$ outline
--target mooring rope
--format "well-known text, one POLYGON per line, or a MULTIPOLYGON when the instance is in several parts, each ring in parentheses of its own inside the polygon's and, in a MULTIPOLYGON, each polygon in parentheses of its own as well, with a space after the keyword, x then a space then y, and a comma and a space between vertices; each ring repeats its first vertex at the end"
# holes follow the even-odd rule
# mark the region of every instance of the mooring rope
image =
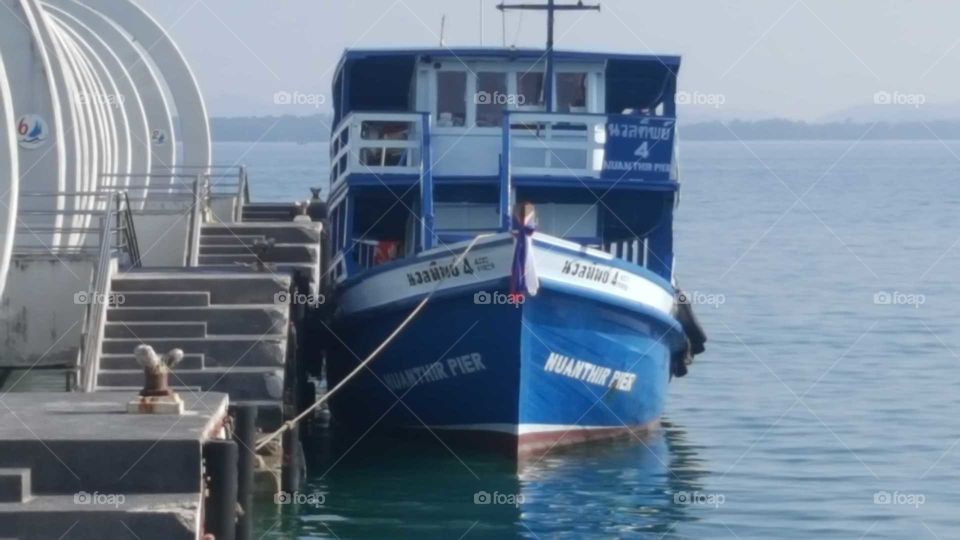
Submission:
MULTIPOLYGON (((255 446, 255 450, 260 450, 270 442, 287 431, 294 428, 300 422, 324 403, 354 377, 370 364, 419 314, 446 279, 444 276, 437 282, 432 290, 420 301, 416 307, 378 347, 373 351, 352 371, 332 389, 294 418, 286 422, 277 430, 261 439, 255 446)), ((482 234, 475 237, 453 264, 454 268, 459 266, 480 239, 491 236, 491 234, 482 234)))

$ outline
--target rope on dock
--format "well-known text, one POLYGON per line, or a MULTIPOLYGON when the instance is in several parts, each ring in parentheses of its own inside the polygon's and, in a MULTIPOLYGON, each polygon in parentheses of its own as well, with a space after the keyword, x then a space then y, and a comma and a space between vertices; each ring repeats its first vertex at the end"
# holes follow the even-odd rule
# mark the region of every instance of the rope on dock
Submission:
MULTIPOLYGON (((289 430, 293 429, 300 422, 324 403, 362 370, 368 366, 418 315, 427 304, 446 279, 444 276, 437 282, 432 290, 419 303, 416 307, 378 347, 373 351, 352 371, 334 387, 297 416, 286 422, 277 430, 261 439, 255 446, 255 450, 260 450, 270 442, 289 430)), ((491 236, 490 234, 482 234, 475 237, 453 264, 454 268, 459 266, 480 239, 491 236)))

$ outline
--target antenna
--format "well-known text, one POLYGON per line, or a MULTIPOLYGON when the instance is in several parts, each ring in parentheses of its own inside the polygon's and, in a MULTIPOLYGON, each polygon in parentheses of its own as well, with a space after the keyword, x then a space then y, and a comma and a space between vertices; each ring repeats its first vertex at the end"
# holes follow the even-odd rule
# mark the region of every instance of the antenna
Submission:
POLYGON ((547 112, 553 112, 554 42, 555 15, 557 11, 600 11, 600 5, 584 5, 583 0, 578 0, 577 5, 558 5, 555 0, 547 0, 546 5, 540 4, 508 4, 502 3, 496 7, 502 12, 509 10, 520 10, 547 11, 547 30, 546 71, 544 85, 544 99, 547 112))
POLYGON ((445 28, 446 16, 444 13, 441 18, 440 39, 439 38, 440 43, 440 47, 446 47, 445 34, 445 28))
POLYGON ((506 10, 501 10, 501 29, 502 43, 502 47, 506 47, 506 10))
POLYGON ((484 46, 484 0, 479 0, 480 18, 479 20, 480 24, 480 47, 484 46))

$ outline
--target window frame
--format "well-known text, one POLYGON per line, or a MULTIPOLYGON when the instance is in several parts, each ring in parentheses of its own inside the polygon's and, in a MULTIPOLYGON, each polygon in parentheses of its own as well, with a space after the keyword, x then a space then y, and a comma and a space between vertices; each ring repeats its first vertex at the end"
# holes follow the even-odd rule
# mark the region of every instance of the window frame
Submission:
MULTIPOLYGON (((439 68, 433 66, 422 70, 426 80, 428 90, 423 98, 427 101, 422 109, 432 111, 431 129, 434 134, 453 134, 462 135, 468 131, 472 134, 483 135, 500 134, 503 127, 481 127, 476 125, 477 115, 477 105, 474 98, 478 91, 478 72, 497 72, 506 74, 507 92, 512 95, 518 95, 519 74, 542 70, 542 63, 535 64, 508 62, 471 62, 463 63, 455 60, 443 62, 439 68), (466 72, 465 100, 466 106, 466 120, 464 126, 439 126, 439 78, 438 74, 443 71, 466 72)), ((580 62, 559 64, 555 68, 553 89, 556 89, 557 73, 583 73, 587 74, 586 101, 587 114, 605 114, 605 89, 603 77, 605 69, 605 63, 580 62)), ((507 104, 506 111, 545 112, 545 108, 537 108, 519 107, 507 104)), ((557 109, 557 93, 553 92, 553 109, 557 109)))

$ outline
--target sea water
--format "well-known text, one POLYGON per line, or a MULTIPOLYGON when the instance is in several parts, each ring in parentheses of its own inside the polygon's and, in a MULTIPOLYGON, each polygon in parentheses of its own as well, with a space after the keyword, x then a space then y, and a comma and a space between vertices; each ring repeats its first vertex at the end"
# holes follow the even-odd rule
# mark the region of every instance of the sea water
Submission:
MULTIPOLYGON (((683 143, 682 198, 676 225, 677 278, 692 300, 711 340, 686 378, 672 381, 663 430, 654 437, 553 452, 517 473, 493 457, 455 452, 438 442, 363 441, 352 449, 328 440, 315 449, 299 504, 279 507, 262 500, 256 516, 258 537, 269 538, 916 538, 960 538, 960 282, 960 142, 747 142, 683 143)), ((218 144, 217 162, 249 164, 255 200, 307 199, 310 186, 326 185, 326 145, 218 144)))

